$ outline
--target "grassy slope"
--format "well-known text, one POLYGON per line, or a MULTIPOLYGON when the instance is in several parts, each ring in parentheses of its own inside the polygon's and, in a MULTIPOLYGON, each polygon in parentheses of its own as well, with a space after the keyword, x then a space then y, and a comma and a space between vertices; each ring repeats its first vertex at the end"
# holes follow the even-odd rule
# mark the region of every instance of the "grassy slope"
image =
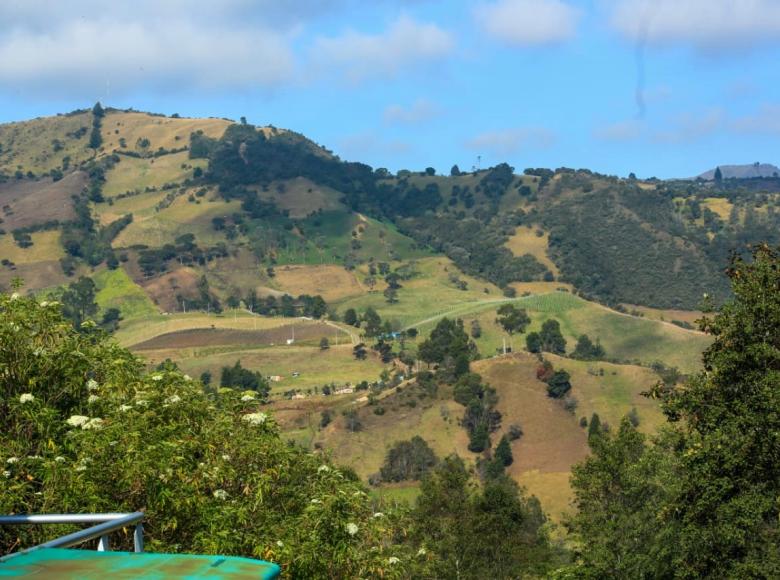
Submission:
POLYGON ((547 253, 549 233, 535 227, 526 227, 522 226, 517 228, 515 234, 507 241, 506 246, 517 256, 521 256, 525 254, 530 254, 549 269, 557 279, 559 273, 557 267, 549 257, 547 253), (541 236, 537 235, 537 231, 542 232, 541 236))
POLYGON ((104 270, 96 274, 93 278, 98 290, 96 297, 96 301, 102 310, 114 307, 119 308, 125 320, 157 316, 158 310, 144 291, 134 283, 121 267, 115 270, 104 270))
POLYGON ((88 147, 89 132, 80 138, 68 137, 67 133, 77 132, 81 127, 91 128, 92 117, 90 113, 82 113, 76 115, 39 118, 23 122, 0 124, 0 172, 12 174, 19 168, 24 172, 31 171, 37 175, 61 167, 64 157, 71 157, 71 167, 89 158, 94 154, 88 147), (54 151, 54 139, 58 139, 62 146, 61 151, 54 151))
POLYGON ((166 155, 155 158, 137 158, 125 156, 120 156, 120 162, 111 170, 107 173, 103 193, 105 197, 112 197, 130 191, 142 191, 149 187, 161 188, 164 184, 179 183, 192 176, 193 168, 198 167, 205 168, 208 162, 203 159, 189 159, 187 151, 177 153, 166 155))
POLYGON ((29 264, 46 260, 57 260, 64 255, 64 251, 59 241, 60 235, 60 231, 45 231, 31 234, 32 246, 27 248, 21 248, 14 241, 13 237, 9 234, 0 236, 0 258, 7 259, 17 264, 29 264))

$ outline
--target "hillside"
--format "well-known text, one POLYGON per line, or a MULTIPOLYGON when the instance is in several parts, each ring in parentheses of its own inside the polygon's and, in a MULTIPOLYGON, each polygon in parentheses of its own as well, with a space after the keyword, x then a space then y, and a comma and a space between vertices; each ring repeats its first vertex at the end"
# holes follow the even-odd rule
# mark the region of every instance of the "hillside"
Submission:
MULTIPOLYGON (((626 180, 582 170, 527 169, 520 174, 506 164, 473 173, 389 172, 341 160, 296 132, 213 119, 187 119, 97 107, 58 117, 0 126, 0 285, 9 289, 16 277, 24 279, 23 291, 59 297, 83 275, 95 281, 96 319, 118 310, 114 337, 153 368, 170 360, 191 376, 219 386, 223 370, 237 364, 270 378, 270 404, 287 435, 312 449, 322 446, 365 479, 379 470, 389 446, 419 433, 441 458, 455 451, 475 466, 479 455, 468 451, 468 436, 459 423, 463 411, 446 385, 433 394, 419 390, 409 379, 421 344, 444 317, 462 320, 468 332, 478 327, 473 366, 496 391, 503 420, 494 442, 514 423, 522 425, 525 435, 511 445, 517 461, 508 473, 542 499, 544 509, 558 518, 567 508, 569 468, 588 453, 581 419, 597 413, 612 426, 635 407, 643 430, 659 423, 658 410, 641 395, 671 366, 686 374, 697 370, 710 338, 692 329, 703 293, 722 301, 729 293, 722 271, 730 251, 757 240, 780 241, 776 195, 755 180, 746 185, 626 180), (536 379, 537 359, 525 351, 525 337, 551 319, 559 322, 567 356, 544 355, 570 374, 577 408, 573 414, 545 394, 545 385, 536 379), (507 303, 526 310, 531 322, 525 332, 510 337, 497 323, 497 310, 507 303), (605 352, 598 362, 569 359, 581 334, 599 341, 605 352), (353 433, 345 424, 356 413, 364 428, 353 433), (514 353, 495 358, 506 344, 514 353)), ((376 493, 406 499, 416 494, 416 484, 381 485, 376 493)))

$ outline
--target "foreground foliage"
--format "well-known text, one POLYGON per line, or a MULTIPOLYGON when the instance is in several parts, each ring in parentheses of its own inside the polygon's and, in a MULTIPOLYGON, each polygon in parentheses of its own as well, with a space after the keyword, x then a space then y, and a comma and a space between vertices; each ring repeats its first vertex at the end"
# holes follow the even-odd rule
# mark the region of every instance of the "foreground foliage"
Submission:
POLYGON ((728 272, 735 297, 714 318, 702 320, 702 327, 716 339, 703 355, 704 369, 679 389, 661 384, 651 394, 660 398, 670 424, 653 442, 646 442, 626 418, 614 438, 596 431, 589 438, 594 455, 574 470, 573 483, 578 511, 570 526, 582 543, 579 564, 573 571, 580 577, 776 578, 780 576, 780 256, 767 246, 755 248, 751 262, 735 258, 728 272))
MULTIPOLYGON (((0 513, 147 511, 147 547, 155 551, 217 553, 261 557, 281 563, 288 575, 302 577, 408 576, 415 558, 397 541, 403 520, 391 510, 377 515, 363 487, 350 472, 339 470, 327 460, 283 441, 272 418, 265 413, 256 393, 223 389, 209 396, 198 383, 173 369, 145 373, 136 358, 87 325, 78 332, 62 317, 59 304, 14 296, 0 295, 0 446, 4 471, 0 477, 0 513)), ((0 552, 8 552, 63 533, 64 529, 34 528, 0 529, 0 552)))

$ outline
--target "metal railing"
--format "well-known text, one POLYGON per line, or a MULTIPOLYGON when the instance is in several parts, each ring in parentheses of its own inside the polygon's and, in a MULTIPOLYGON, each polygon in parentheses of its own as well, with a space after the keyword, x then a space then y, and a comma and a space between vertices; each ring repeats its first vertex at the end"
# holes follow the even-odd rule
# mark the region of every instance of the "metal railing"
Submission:
POLYGON ((134 552, 138 553, 143 552, 144 547, 143 532, 143 520, 146 515, 142 512, 128 513, 84 514, 40 514, 0 516, 0 525, 49 524, 65 524, 96 523, 97 525, 84 529, 0 558, 0 561, 24 553, 43 548, 68 548, 93 539, 98 539, 97 551, 110 551, 109 534, 134 525, 134 552))

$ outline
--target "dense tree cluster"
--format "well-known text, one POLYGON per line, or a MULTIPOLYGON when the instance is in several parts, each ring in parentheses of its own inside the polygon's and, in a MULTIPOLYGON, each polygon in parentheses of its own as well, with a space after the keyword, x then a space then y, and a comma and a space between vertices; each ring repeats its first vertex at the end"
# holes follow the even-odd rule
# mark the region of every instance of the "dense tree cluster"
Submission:
POLYGON ((266 399, 270 391, 269 383, 261 373, 244 368, 239 360, 231 367, 222 367, 220 379, 220 387, 227 387, 244 391, 248 390, 255 391, 258 395, 260 399, 266 399))
POLYGON ((780 571, 780 460, 780 365, 780 256, 767 246, 758 246, 749 262, 736 257, 728 271, 735 298, 701 326, 715 338, 703 357, 704 370, 690 377, 682 387, 661 383, 649 394, 661 399, 669 424, 653 441, 637 431, 627 416, 614 436, 595 430, 589 436, 593 456, 575 468, 572 480, 578 512, 569 525, 582 543, 574 570, 583 577, 771 578, 780 571))
POLYGON ((425 440, 419 436, 415 436, 410 440, 397 442, 388 451, 383 465, 380 471, 380 476, 383 482, 395 482, 411 480, 420 480, 438 463, 438 459, 425 440))

